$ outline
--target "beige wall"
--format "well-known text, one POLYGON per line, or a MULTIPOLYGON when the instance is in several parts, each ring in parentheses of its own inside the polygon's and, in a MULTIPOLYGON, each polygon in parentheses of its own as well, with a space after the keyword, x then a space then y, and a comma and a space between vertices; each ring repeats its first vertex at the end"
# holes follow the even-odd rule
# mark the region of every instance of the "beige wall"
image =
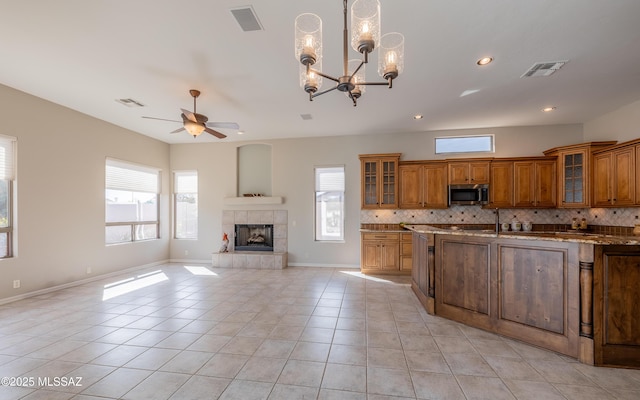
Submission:
POLYGON ((615 140, 622 142, 634 139, 640 138, 640 100, 594 119, 584 124, 584 141, 615 140))
POLYGON ((114 246, 104 246, 104 172, 105 157, 112 157, 157 167, 163 170, 163 188, 161 217, 165 221, 169 220, 168 195, 169 145, 90 117, 4 86, 0 85, 0 134, 17 137, 18 154, 17 176, 16 257, 0 261, 0 300, 26 293, 131 267, 155 263, 168 259, 168 226, 163 226, 161 240, 114 246), (21 280, 21 289, 13 289, 12 280, 21 280), (93 270, 91 276, 86 273, 88 266, 93 270))

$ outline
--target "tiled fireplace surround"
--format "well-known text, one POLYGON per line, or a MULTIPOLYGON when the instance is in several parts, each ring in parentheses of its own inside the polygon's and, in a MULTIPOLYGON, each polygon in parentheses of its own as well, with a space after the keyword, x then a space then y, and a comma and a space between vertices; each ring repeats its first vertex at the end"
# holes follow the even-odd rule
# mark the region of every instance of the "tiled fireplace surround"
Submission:
POLYGON ((222 216, 222 232, 229 236, 229 247, 228 252, 220 253, 217 252, 212 254, 212 263, 214 267, 231 268, 276 269, 281 269, 286 268, 287 264, 288 238, 288 210, 224 210, 222 216), (273 224, 274 244, 274 252, 254 251, 234 251, 234 241, 233 234, 235 224, 273 224))

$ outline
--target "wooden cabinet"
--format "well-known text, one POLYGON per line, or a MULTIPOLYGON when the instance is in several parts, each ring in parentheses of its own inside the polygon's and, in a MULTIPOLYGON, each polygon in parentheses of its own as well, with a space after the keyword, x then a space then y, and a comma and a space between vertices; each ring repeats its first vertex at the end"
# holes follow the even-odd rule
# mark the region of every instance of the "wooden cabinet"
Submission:
POLYGON ((580 319, 579 312, 580 292, 579 275, 579 244, 566 242, 487 238, 456 235, 437 235, 435 237, 435 309, 437 315, 555 351, 573 357, 579 357, 579 331, 580 319))
POLYGON ((380 154, 360 155, 361 165, 361 205, 362 209, 394 208, 398 208, 398 166, 400 153, 395 153, 391 154, 380 154))
POLYGON ((596 365, 640 368, 640 314, 638 307, 640 296, 640 246, 596 246, 593 292, 594 306, 593 316, 594 322, 594 356, 596 365))
POLYGON ((404 232, 400 234, 400 240, 399 245, 400 251, 399 270, 402 272, 411 273, 412 267, 412 232, 404 232))
POLYGON ((362 233, 361 268, 362 272, 385 273, 399 271, 399 255, 400 249, 398 233, 362 233))
POLYGON ((485 184, 490 182, 490 161, 484 160, 479 160, 477 161, 471 161, 449 162, 448 166, 449 174, 449 184, 485 184))
POLYGON ((514 162, 514 207, 539 208, 551 208, 556 206, 557 197, 556 186, 556 158, 540 158, 518 161, 514 162))
POLYGON ((404 163, 399 166, 399 207, 407 209, 434 208, 447 208, 447 164, 444 162, 421 162, 419 163, 404 163))
POLYGON ((591 206, 591 179, 592 157, 592 152, 614 145, 616 141, 604 141, 602 142, 592 142, 568 146, 559 147, 545 151, 544 155, 557 157, 558 170, 557 174, 558 194, 558 206, 564 208, 583 208, 591 206))
POLYGON ((593 205, 598 207, 625 206, 636 205, 636 172, 635 168, 636 162, 636 146, 625 146, 625 147, 594 153, 593 160, 594 165, 593 186, 593 205))
POLYGON ((414 232, 412 239, 413 259, 411 286, 418 299, 428 313, 435 314, 435 279, 434 234, 425 234, 414 232))
POLYGON ((514 206, 514 189, 514 165, 513 161, 495 161, 491 163, 490 170, 490 203, 489 207, 494 208, 509 208, 514 206))

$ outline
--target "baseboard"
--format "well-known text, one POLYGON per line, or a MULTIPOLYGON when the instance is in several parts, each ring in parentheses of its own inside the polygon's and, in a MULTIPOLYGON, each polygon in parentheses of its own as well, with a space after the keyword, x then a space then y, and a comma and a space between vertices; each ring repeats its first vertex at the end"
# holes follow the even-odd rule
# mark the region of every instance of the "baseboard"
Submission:
POLYGON ((47 288, 29 292, 14 296, 2 299, 0 299, 0 305, 2 305, 20 300, 56 291, 84 284, 119 275, 131 272, 160 265, 167 264, 170 260, 164 260, 156 262, 128 268, 104 274, 94 276, 76 281, 54 286, 47 288))
POLYGON ((360 265, 342 264, 332 264, 310 263, 293 263, 289 262, 288 265, 290 267, 314 267, 329 268, 352 269, 360 269, 360 265))
POLYGON ((172 263, 180 263, 199 264, 205 264, 209 266, 211 266, 211 259, 204 260, 186 259, 170 259, 169 262, 172 263))

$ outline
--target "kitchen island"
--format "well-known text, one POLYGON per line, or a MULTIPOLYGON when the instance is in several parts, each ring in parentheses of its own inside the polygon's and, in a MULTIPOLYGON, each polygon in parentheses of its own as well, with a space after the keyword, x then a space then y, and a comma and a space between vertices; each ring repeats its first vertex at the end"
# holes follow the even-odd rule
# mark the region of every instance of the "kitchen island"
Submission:
POLYGON ((421 225, 407 225, 413 233, 412 288, 427 312, 561 353, 589 364, 617 366, 640 367, 640 242, 638 238, 575 232, 497 232, 484 226, 478 229, 421 225))

